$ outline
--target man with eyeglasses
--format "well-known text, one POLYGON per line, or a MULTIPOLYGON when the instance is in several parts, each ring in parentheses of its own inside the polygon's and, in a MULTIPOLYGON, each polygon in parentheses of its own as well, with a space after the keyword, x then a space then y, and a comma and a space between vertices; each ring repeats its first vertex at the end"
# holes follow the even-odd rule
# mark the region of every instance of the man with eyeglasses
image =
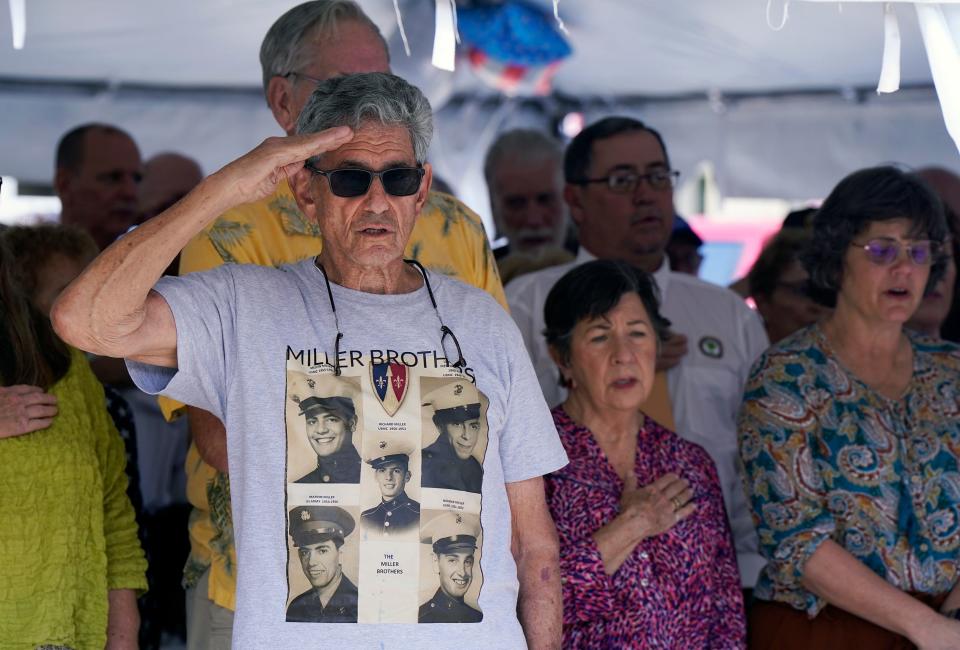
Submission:
POLYGON ((506 288, 512 315, 523 335, 548 404, 554 406, 564 401, 567 392, 560 386, 558 369, 549 355, 544 337, 543 305, 551 287, 571 267, 597 258, 625 260, 653 275, 661 294, 661 313, 670 320, 675 339, 682 341, 679 353, 666 342, 658 360, 658 371, 666 369, 669 405, 679 435, 704 447, 711 455, 717 467, 733 534, 744 588, 752 588, 763 564, 737 466, 738 453, 735 419, 751 364, 769 344, 759 317, 733 292, 671 269, 665 253, 674 221, 673 188, 679 172, 671 168, 664 141, 657 131, 635 119, 610 116, 587 127, 571 141, 565 153, 564 168, 566 183, 564 195, 579 231, 581 248, 574 264, 551 268, 514 280, 506 288))
MULTIPOLYGON (((476 646, 556 648, 560 643, 561 609, 557 535, 546 506, 542 475, 562 467, 567 461, 518 331, 504 310, 483 291, 403 259, 415 222, 428 199, 432 170, 425 158, 432 134, 432 113, 424 94, 403 80, 387 73, 364 73, 330 79, 318 86, 299 117, 296 137, 272 138, 209 177, 179 203, 137 229, 99 256, 53 307, 52 319, 63 340, 88 351, 127 359, 132 378, 147 392, 167 394, 227 420, 239 567, 233 645, 250 648, 332 647, 373 647, 388 639, 392 647, 450 647, 466 634, 476 646), (370 414, 376 408, 372 368, 380 351, 393 350, 416 386, 430 377, 460 378, 483 391, 491 453, 484 454, 481 504, 483 583, 476 585, 483 619, 459 631, 416 625, 418 585, 415 579, 391 581, 384 569, 405 569, 415 578, 419 544, 415 541, 360 541, 358 625, 319 627, 286 624, 284 616, 292 594, 287 569, 293 563, 286 543, 275 531, 289 527, 290 506, 323 503, 356 510, 361 496, 375 489, 372 476, 337 490, 287 483, 289 401, 283 388, 291 365, 298 364, 312 376, 359 383, 366 407, 360 436, 395 422, 387 416, 370 414), (226 209, 268 196, 285 177, 301 210, 320 229, 325 244, 318 256, 278 268, 228 264, 208 272, 160 278, 181 247, 226 209)), ((419 443, 421 418, 408 416, 394 434, 419 443)), ((454 510, 464 506, 441 498, 432 503, 433 510, 454 510)))
MULTIPOLYGON (((295 132, 297 118, 319 81, 349 73, 390 71, 389 50, 378 28, 357 3, 347 0, 315 0, 292 7, 271 26, 259 48, 265 99, 278 125, 288 135, 295 132)), ((188 649, 230 648, 230 628, 235 602, 236 558, 233 541, 225 431, 222 423, 198 409, 188 408, 188 414, 193 441, 187 457, 187 496, 194 508, 190 526, 191 556, 184 569, 184 583, 187 587, 188 610, 194 609, 188 629, 188 649)), ((249 263, 275 267, 317 255, 323 248, 319 228, 303 215, 288 184, 284 180, 273 193, 257 201, 231 209, 197 235, 182 251, 180 274, 206 270, 228 263, 249 263)), ((406 256, 484 290, 506 307, 497 268, 479 217, 451 196, 431 192, 409 239, 406 256)), ((161 398, 161 405, 168 416, 183 413, 182 404, 161 398)))

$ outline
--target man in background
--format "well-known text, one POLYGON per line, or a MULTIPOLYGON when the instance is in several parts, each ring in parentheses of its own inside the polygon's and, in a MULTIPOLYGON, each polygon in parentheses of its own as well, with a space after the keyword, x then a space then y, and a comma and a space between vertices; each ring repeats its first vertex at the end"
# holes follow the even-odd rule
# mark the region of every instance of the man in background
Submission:
POLYGON ((563 198, 562 147, 557 141, 538 131, 527 129, 517 129, 502 133, 490 147, 485 158, 484 172, 489 194, 491 209, 498 237, 505 237, 509 242, 495 251, 505 284, 516 276, 542 268, 571 261, 574 256, 562 248, 568 228, 567 210, 563 198))
POLYGON ((54 182, 54 188, 62 204, 60 223, 78 226, 91 234, 102 251, 138 221, 138 189, 143 173, 139 149, 129 134, 113 125, 90 123, 76 127, 61 137, 57 147, 54 182))

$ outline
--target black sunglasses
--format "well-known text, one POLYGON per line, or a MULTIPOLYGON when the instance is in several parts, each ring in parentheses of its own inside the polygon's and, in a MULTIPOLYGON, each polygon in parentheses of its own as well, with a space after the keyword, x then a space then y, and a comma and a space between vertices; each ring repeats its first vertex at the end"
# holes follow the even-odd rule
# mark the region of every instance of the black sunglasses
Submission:
POLYGON ((348 168, 328 171, 320 170, 311 163, 306 161, 305 167, 316 174, 326 176, 332 193, 340 197, 354 197, 361 196, 367 193, 374 177, 379 178, 385 192, 393 196, 409 196, 415 194, 420 188, 425 170, 421 167, 398 167, 375 172, 363 169, 348 168))

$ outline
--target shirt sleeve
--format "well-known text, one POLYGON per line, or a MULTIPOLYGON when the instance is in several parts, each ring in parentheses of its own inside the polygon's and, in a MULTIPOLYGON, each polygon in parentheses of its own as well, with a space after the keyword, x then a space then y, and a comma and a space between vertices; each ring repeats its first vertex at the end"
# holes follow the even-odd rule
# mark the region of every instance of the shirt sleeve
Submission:
MULTIPOLYGON (((761 551, 768 560, 767 572, 773 582, 774 592, 779 587, 793 591, 799 589, 805 563, 834 531, 836 524, 827 506, 824 482, 814 462, 816 416, 806 404, 797 379, 800 360, 791 355, 789 362, 773 359, 765 353, 756 363, 749 379, 738 420, 739 446, 745 472, 745 487, 758 532, 761 551)), ((807 591, 807 612, 814 616, 825 603, 807 591)))
POLYGON ((741 581, 719 479, 714 463, 708 454, 698 447, 699 458, 692 459, 691 465, 701 467, 704 495, 702 499, 705 520, 712 529, 709 533, 713 539, 716 556, 713 564, 715 571, 715 590, 712 596, 715 609, 715 626, 712 631, 710 647, 719 649, 740 648, 746 647, 746 624, 741 581))
MULTIPOLYGON (((210 270, 229 262, 237 262, 233 255, 222 248, 218 249, 213 243, 206 229, 193 237, 184 248, 180 254, 179 267, 179 275, 210 270)), ((169 397, 160 395, 157 399, 166 421, 171 421, 183 415, 184 403, 169 397)))
POLYGON ((438 204, 441 210, 454 210, 457 214, 452 222, 461 225, 465 254, 470 260, 464 260, 462 270, 466 273, 461 280, 483 290, 490 295, 505 309, 509 309, 503 286, 499 275, 499 271, 482 222, 479 216, 463 203, 452 196, 438 204))
POLYGON ((505 482, 515 482, 547 474, 565 466, 568 461, 553 420, 540 389, 538 381, 517 329, 506 313, 500 312, 500 322, 505 344, 507 374, 506 381, 508 390, 503 431, 500 438, 500 455, 505 482))
POLYGON ((154 288, 166 301, 173 312, 177 333, 177 368, 164 368, 127 360, 127 364, 132 378, 139 388, 149 394, 163 394, 185 403, 207 410, 223 421, 226 409, 230 372, 235 356, 235 301, 236 290, 233 265, 226 265, 207 272, 195 273, 179 277, 162 278, 154 288))
POLYGON ((147 564, 143 550, 140 544, 134 510, 127 493, 126 456, 123 441, 106 410, 104 392, 82 354, 75 354, 71 362, 79 365, 79 382, 85 394, 84 401, 90 412, 90 421, 93 425, 98 459, 102 478, 103 500, 103 522, 107 571, 107 589, 134 589, 141 593, 147 589, 146 574, 147 564))
POLYGON ((622 615, 615 596, 613 581, 606 573, 601 555, 592 535, 588 534, 565 513, 573 511, 586 511, 590 509, 589 494, 585 488, 573 487, 563 490, 563 498, 574 500, 561 504, 558 488, 565 479, 550 475, 545 477, 546 499, 557 529, 561 551, 560 564, 563 605, 563 622, 564 626, 585 624, 622 615))

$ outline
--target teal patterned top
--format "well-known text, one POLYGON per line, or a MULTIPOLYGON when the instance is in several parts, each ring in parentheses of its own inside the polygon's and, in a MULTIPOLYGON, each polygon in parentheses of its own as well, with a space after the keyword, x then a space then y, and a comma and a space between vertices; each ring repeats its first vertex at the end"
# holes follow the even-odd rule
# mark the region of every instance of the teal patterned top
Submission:
POLYGON ((831 539, 900 590, 936 594, 948 592, 957 580, 960 542, 960 391, 960 348, 953 344, 908 333, 914 352, 914 375, 901 399, 889 399, 874 391, 840 364, 819 327, 814 324, 770 348, 753 366, 739 418, 740 453, 745 467, 745 486, 767 564, 754 591, 758 598, 786 603, 815 617, 826 602, 804 589, 800 581, 804 565, 824 540, 831 539))

